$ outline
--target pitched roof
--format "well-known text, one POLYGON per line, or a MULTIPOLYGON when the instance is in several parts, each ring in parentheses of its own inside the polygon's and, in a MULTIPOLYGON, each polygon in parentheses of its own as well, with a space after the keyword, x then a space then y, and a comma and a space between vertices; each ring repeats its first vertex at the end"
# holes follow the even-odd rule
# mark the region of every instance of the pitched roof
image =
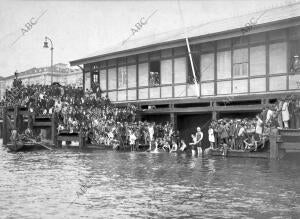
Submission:
POLYGON ((71 65, 86 63, 88 59, 93 58, 109 56, 118 53, 121 57, 123 52, 127 52, 131 50, 135 50, 146 47, 150 46, 154 46, 159 44, 175 42, 180 40, 184 40, 186 35, 190 38, 204 36, 212 34, 217 34, 226 31, 240 29, 245 27, 247 23, 255 23, 251 25, 256 26, 271 23, 287 20, 294 18, 300 17, 300 3, 285 5, 280 7, 272 8, 251 13, 240 16, 227 18, 219 20, 212 21, 195 26, 191 26, 185 29, 179 29, 171 31, 139 38, 131 39, 127 40, 124 44, 124 41, 112 47, 98 51, 83 58, 76 60, 70 61, 71 65))

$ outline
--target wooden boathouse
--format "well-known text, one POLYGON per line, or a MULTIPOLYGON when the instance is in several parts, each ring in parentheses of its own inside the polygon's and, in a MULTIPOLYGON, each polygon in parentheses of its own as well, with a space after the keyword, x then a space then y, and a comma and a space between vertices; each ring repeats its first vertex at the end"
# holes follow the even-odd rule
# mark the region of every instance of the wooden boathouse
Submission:
MULTIPOLYGON (((70 62, 74 66, 84 66, 83 83, 84 89, 90 89, 93 83, 100 84, 101 89, 107 94, 111 101, 120 104, 133 103, 137 104, 140 110, 139 119, 158 122, 169 121, 173 122, 182 135, 188 138, 197 126, 205 127, 203 131, 207 133, 207 125, 211 119, 224 118, 236 118, 253 117, 266 106, 274 103, 280 97, 284 97, 289 94, 299 95, 300 87, 300 69, 295 68, 300 51, 300 4, 292 4, 287 6, 265 10, 241 16, 211 22, 188 28, 187 33, 196 74, 197 84, 195 85, 184 33, 183 30, 174 31, 160 34, 146 38, 129 40, 125 43, 70 62)), ((297 120, 297 128, 300 128, 300 122, 297 120)))

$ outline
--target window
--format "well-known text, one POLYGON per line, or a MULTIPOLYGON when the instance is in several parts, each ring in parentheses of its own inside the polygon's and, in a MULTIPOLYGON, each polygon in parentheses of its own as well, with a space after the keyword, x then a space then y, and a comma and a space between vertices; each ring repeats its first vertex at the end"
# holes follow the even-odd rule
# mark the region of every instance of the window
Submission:
POLYGON ((128 81, 128 88, 132 88, 136 87, 136 81, 137 83, 136 76, 136 65, 131 65, 127 67, 128 81))
POLYGON ((97 64, 93 64, 92 67, 92 82, 98 84, 99 82, 99 66, 97 64))
POLYGON ((208 53, 210 54, 205 54, 201 55, 201 81, 213 80, 214 78, 214 54, 212 53, 208 53))
POLYGON ((98 73, 93 73, 93 82, 97 84, 99 83, 99 77, 98 73))
MULTIPOLYGON (((192 58, 195 72, 196 80, 199 84, 200 78, 200 70, 199 72, 200 66, 200 56, 198 54, 194 54, 192 58)), ((193 73, 190 59, 188 56, 187 58, 188 74, 187 83, 192 84, 196 83, 195 82, 193 73)))
POLYGON ((139 71, 138 69, 139 77, 139 84, 140 88, 142 86, 148 86, 148 63, 142 63, 144 64, 139 64, 139 71))
POLYGON ((186 83, 186 57, 180 57, 182 58, 178 58, 174 59, 174 82, 177 83, 186 83))
POLYGON ((118 89, 123 89, 127 88, 127 71, 125 66, 123 67, 119 67, 118 70, 118 89))
POLYGON ((160 61, 151 61, 149 65, 149 78, 150 86, 159 86, 160 84, 160 61))
POLYGON ((300 73, 300 40, 294 40, 296 41, 291 41, 290 46, 289 63, 289 70, 292 74, 299 73, 300 73))
POLYGON ((217 79, 224 79, 231 78, 231 51, 224 51, 222 52, 218 52, 217 55, 217 79))
POLYGON ((108 88, 109 90, 116 89, 116 68, 110 68, 112 69, 108 69, 108 88))
POLYGON ((100 70, 100 86, 102 90, 106 90, 107 89, 106 82, 106 70, 100 70))
POLYGON ((287 44, 284 42, 280 43, 278 43, 270 44, 269 48, 269 52, 270 64, 269 62, 270 68, 270 74, 275 74, 286 73, 287 69, 286 70, 287 62, 287 44))
POLYGON ((91 73, 89 72, 85 72, 85 88, 86 90, 90 90, 91 88, 91 73))
POLYGON ((244 48, 242 49, 237 49, 233 51, 233 77, 236 78, 248 76, 248 48, 244 48))
POLYGON ((264 75, 266 74, 266 55, 265 46, 258 46, 256 47, 251 47, 250 50, 250 74, 251 76, 264 75))
POLYGON ((170 59, 166 60, 162 60, 161 63, 161 84, 171 84, 172 82, 172 60, 170 59))

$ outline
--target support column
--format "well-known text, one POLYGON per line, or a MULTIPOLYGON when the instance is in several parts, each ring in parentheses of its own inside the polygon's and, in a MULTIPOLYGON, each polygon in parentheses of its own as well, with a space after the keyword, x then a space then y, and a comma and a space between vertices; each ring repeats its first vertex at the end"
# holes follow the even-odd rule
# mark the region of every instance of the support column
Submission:
POLYGON ((270 158, 273 159, 278 159, 279 157, 279 143, 277 141, 278 134, 278 130, 276 129, 277 130, 273 130, 275 129, 271 130, 270 137, 269 136, 270 146, 270 158))
POLYGON ((86 144, 85 137, 83 134, 82 130, 80 130, 79 135, 79 148, 82 149, 86 148, 86 144))
POLYGON ((177 113, 171 112, 170 115, 170 121, 174 126, 174 130, 177 130, 177 113))
POLYGON ((57 125, 56 118, 56 114, 57 113, 53 112, 51 120, 51 140, 53 145, 54 145, 58 144, 56 143, 57 139, 57 125))
POLYGON ((213 109, 212 114, 212 120, 217 120, 219 115, 217 111, 215 111, 216 102, 215 101, 211 103, 212 109, 213 109))
POLYGON ((273 159, 278 159, 278 145, 276 141, 277 136, 275 135, 270 135, 269 139, 270 138, 269 142, 270 140, 270 158, 273 159))
POLYGON ((218 113, 216 111, 212 111, 212 120, 217 120, 218 116, 218 113))
POLYGON ((19 128, 17 127, 18 123, 17 125, 18 115, 18 106, 14 106, 14 115, 13 113, 14 117, 13 115, 14 121, 13 129, 14 128, 15 129, 19 128))
POLYGON ((7 109, 5 106, 3 109, 3 145, 7 145, 8 138, 8 134, 7 119, 8 119, 7 116, 7 109))

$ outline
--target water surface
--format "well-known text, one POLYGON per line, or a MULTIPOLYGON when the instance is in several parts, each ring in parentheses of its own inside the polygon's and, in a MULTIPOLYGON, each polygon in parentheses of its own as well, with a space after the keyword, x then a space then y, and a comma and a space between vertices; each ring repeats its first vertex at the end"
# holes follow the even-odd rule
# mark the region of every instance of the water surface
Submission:
POLYGON ((279 161, 271 161, 264 159, 227 158, 219 157, 192 157, 191 155, 162 153, 158 154, 136 152, 90 151, 81 152, 77 150, 69 149, 50 151, 44 150, 19 154, 9 153, 1 147, 0 154, 0 218, 172 218, 176 217, 187 218, 300 218, 300 155, 289 156, 279 161))

